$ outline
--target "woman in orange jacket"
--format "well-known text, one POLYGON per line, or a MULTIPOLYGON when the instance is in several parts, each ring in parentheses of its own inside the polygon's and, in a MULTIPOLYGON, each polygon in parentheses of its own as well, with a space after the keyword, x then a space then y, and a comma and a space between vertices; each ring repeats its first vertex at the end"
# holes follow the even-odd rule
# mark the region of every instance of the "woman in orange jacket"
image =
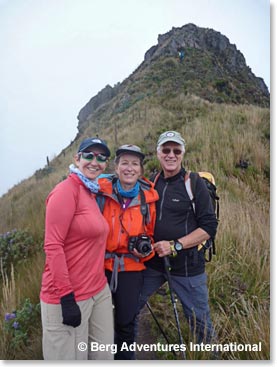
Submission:
POLYGON ((109 225, 110 229, 107 241, 105 261, 105 269, 112 293, 115 310, 115 342, 118 348, 114 358, 119 360, 128 359, 135 359, 135 353, 127 347, 134 342, 134 329, 139 297, 143 280, 142 272, 145 268, 144 262, 148 260, 154 255, 152 247, 154 226, 156 217, 155 203, 158 199, 158 195, 150 181, 143 177, 143 160, 145 156, 139 147, 132 145, 123 145, 116 151, 115 164, 115 175, 99 179, 100 188, 103 196, 98 198, 98 202, 109 225))

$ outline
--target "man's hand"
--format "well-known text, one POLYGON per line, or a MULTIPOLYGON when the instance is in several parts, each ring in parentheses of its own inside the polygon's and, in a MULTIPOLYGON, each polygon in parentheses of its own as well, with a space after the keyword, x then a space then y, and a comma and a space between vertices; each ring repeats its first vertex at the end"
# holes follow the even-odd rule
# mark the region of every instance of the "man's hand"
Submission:
POLYGON ((170 246, 170 242, 168 241, 163 240, 163 241, 156 242, 153 246, 155 251, 158 253, 159 257, 163 257, 166 256, 171 255, 172 252, 170 246))

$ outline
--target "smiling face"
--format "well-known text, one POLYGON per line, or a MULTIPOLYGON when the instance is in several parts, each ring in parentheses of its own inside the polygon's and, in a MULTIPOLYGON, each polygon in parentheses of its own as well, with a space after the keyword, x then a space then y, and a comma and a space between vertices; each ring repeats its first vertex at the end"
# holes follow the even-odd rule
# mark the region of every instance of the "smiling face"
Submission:
POLYGON ((122 187, 126 190, 130 190, 136 183, 138 179, 142 174, 142 167, 140 158, 138 156, 131 154, 123 153, 119 158, 118 162, 116 163, 115 170, 119 178, 122 187))
POLYGON ((95 180, 101 173, 103 173, 107 165, 107 162, 101 162, 97 159, 97 155, 100 154, 106 155, 103 149, 94 147, 93 148, 89 148, 84 151, 87 152, 91 152, 97 154, 94 158, 89 160, 84 158, 82 155, 82 153, 78 153, 75 157, 75 163, 78 168, 82 173, 86 177, 91 180, 95 180))
POLYGON ((167 179, 167 177, 171 177, 177 174, 180 170, 182 165, 182 161, 184 154, 184 150, 182 146, 181 145, 174 142, 166 142, 166 143, 159 147, 157 151, 157 156, 162 168, 164 172, 164 175, 167 179))

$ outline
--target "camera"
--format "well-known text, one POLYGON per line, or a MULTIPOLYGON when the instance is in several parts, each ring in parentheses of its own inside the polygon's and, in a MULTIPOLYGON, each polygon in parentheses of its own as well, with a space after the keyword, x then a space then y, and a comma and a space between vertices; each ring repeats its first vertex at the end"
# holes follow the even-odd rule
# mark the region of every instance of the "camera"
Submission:
POLYGON ((150 237, 144 234, 140 234, 137 236, 133 236, 129 237, 128 244, 128 250, 131 252, 135 249, 141 254, 144 256, 147 256, 152 252, 151 239, 150 237))

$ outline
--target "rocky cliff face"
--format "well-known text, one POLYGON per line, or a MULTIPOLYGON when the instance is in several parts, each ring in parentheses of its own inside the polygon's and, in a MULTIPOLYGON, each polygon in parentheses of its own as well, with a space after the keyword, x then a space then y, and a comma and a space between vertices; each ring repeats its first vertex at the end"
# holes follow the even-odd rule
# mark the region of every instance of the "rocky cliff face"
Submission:
POLYGON ((113 98, 116 94, 116 88, 113 88, 109 85, 108 85, 100 91, 97 95, 90 99, 90 100, 80 111, 77 117, 79 121, 84 121, 89 117, 91 113, 97 109, 100 106, 106 103, 113 98))
POLYGON ((147 51, 145 55, 145 62, 151 62, 156 58, 162 56, 169 55, 173 56, 177 54, 177 50, 181 47, 185 49, 192 48, 215 53, 219 56, 224 56, 226 59, 226 67, 233 69, 242 68, 246 66, 245 59, 241 52, 237 50, 235 45, 230 44, 228 38, 222 35, 222 34, 211 29, 197 27, 195 24, 188 24, 180 28, 175 28, 173 27, 171 31, 163 35, 158 35, 158 44, 147 51))
POLYGON ((94 113, 106 104, 114 99, 114 113, 118 113, 123 109, 127 108, 138 100, 150 94, 164 95, 169 92, 194 94, 211 102, 224 103, 251 104, 268 107, 270 102, 269 91, 262 78, 256 77, 246 63, 244 56, 234 45, 230 43, 228 38, 220 33, 211 29, 198 27, 192 23, 179 28, 174 28, 165 34, 158 36, 158 44, 152 47, 146 52, 142 63, 124 82, 113 87, 108 85, 89 101, 80 111, 78 115, 79 123, 79 128, 92 117, 94 113), (179 64, 178 52, 182 48, 185 54, 183 62, 179 64))
POLYGON ((232 74, 237 73, 246 69, 250 78, 251 79, 256 81, 259 87, 265 96, 269 97, 269 92, 267 87, 262 78, 258 78, 252 73, 250 68, 246 64, 245 58, 241 52, 237 50, 236 46, 230 43, 228 38, 220 33, 211 29, 198 27, 193 24, 188 24, 180 28, 174 28, 166 34, 158 36, 158 44, 150 48, 146 53, 144 59, 144 63, 148 64, 152 62, 156 59, 163 56, 173 56, 178 53, 178 49, 183 48, 184 50, 192 48, 215 54, 218 59, 222 61, 225 68, 232 74))

